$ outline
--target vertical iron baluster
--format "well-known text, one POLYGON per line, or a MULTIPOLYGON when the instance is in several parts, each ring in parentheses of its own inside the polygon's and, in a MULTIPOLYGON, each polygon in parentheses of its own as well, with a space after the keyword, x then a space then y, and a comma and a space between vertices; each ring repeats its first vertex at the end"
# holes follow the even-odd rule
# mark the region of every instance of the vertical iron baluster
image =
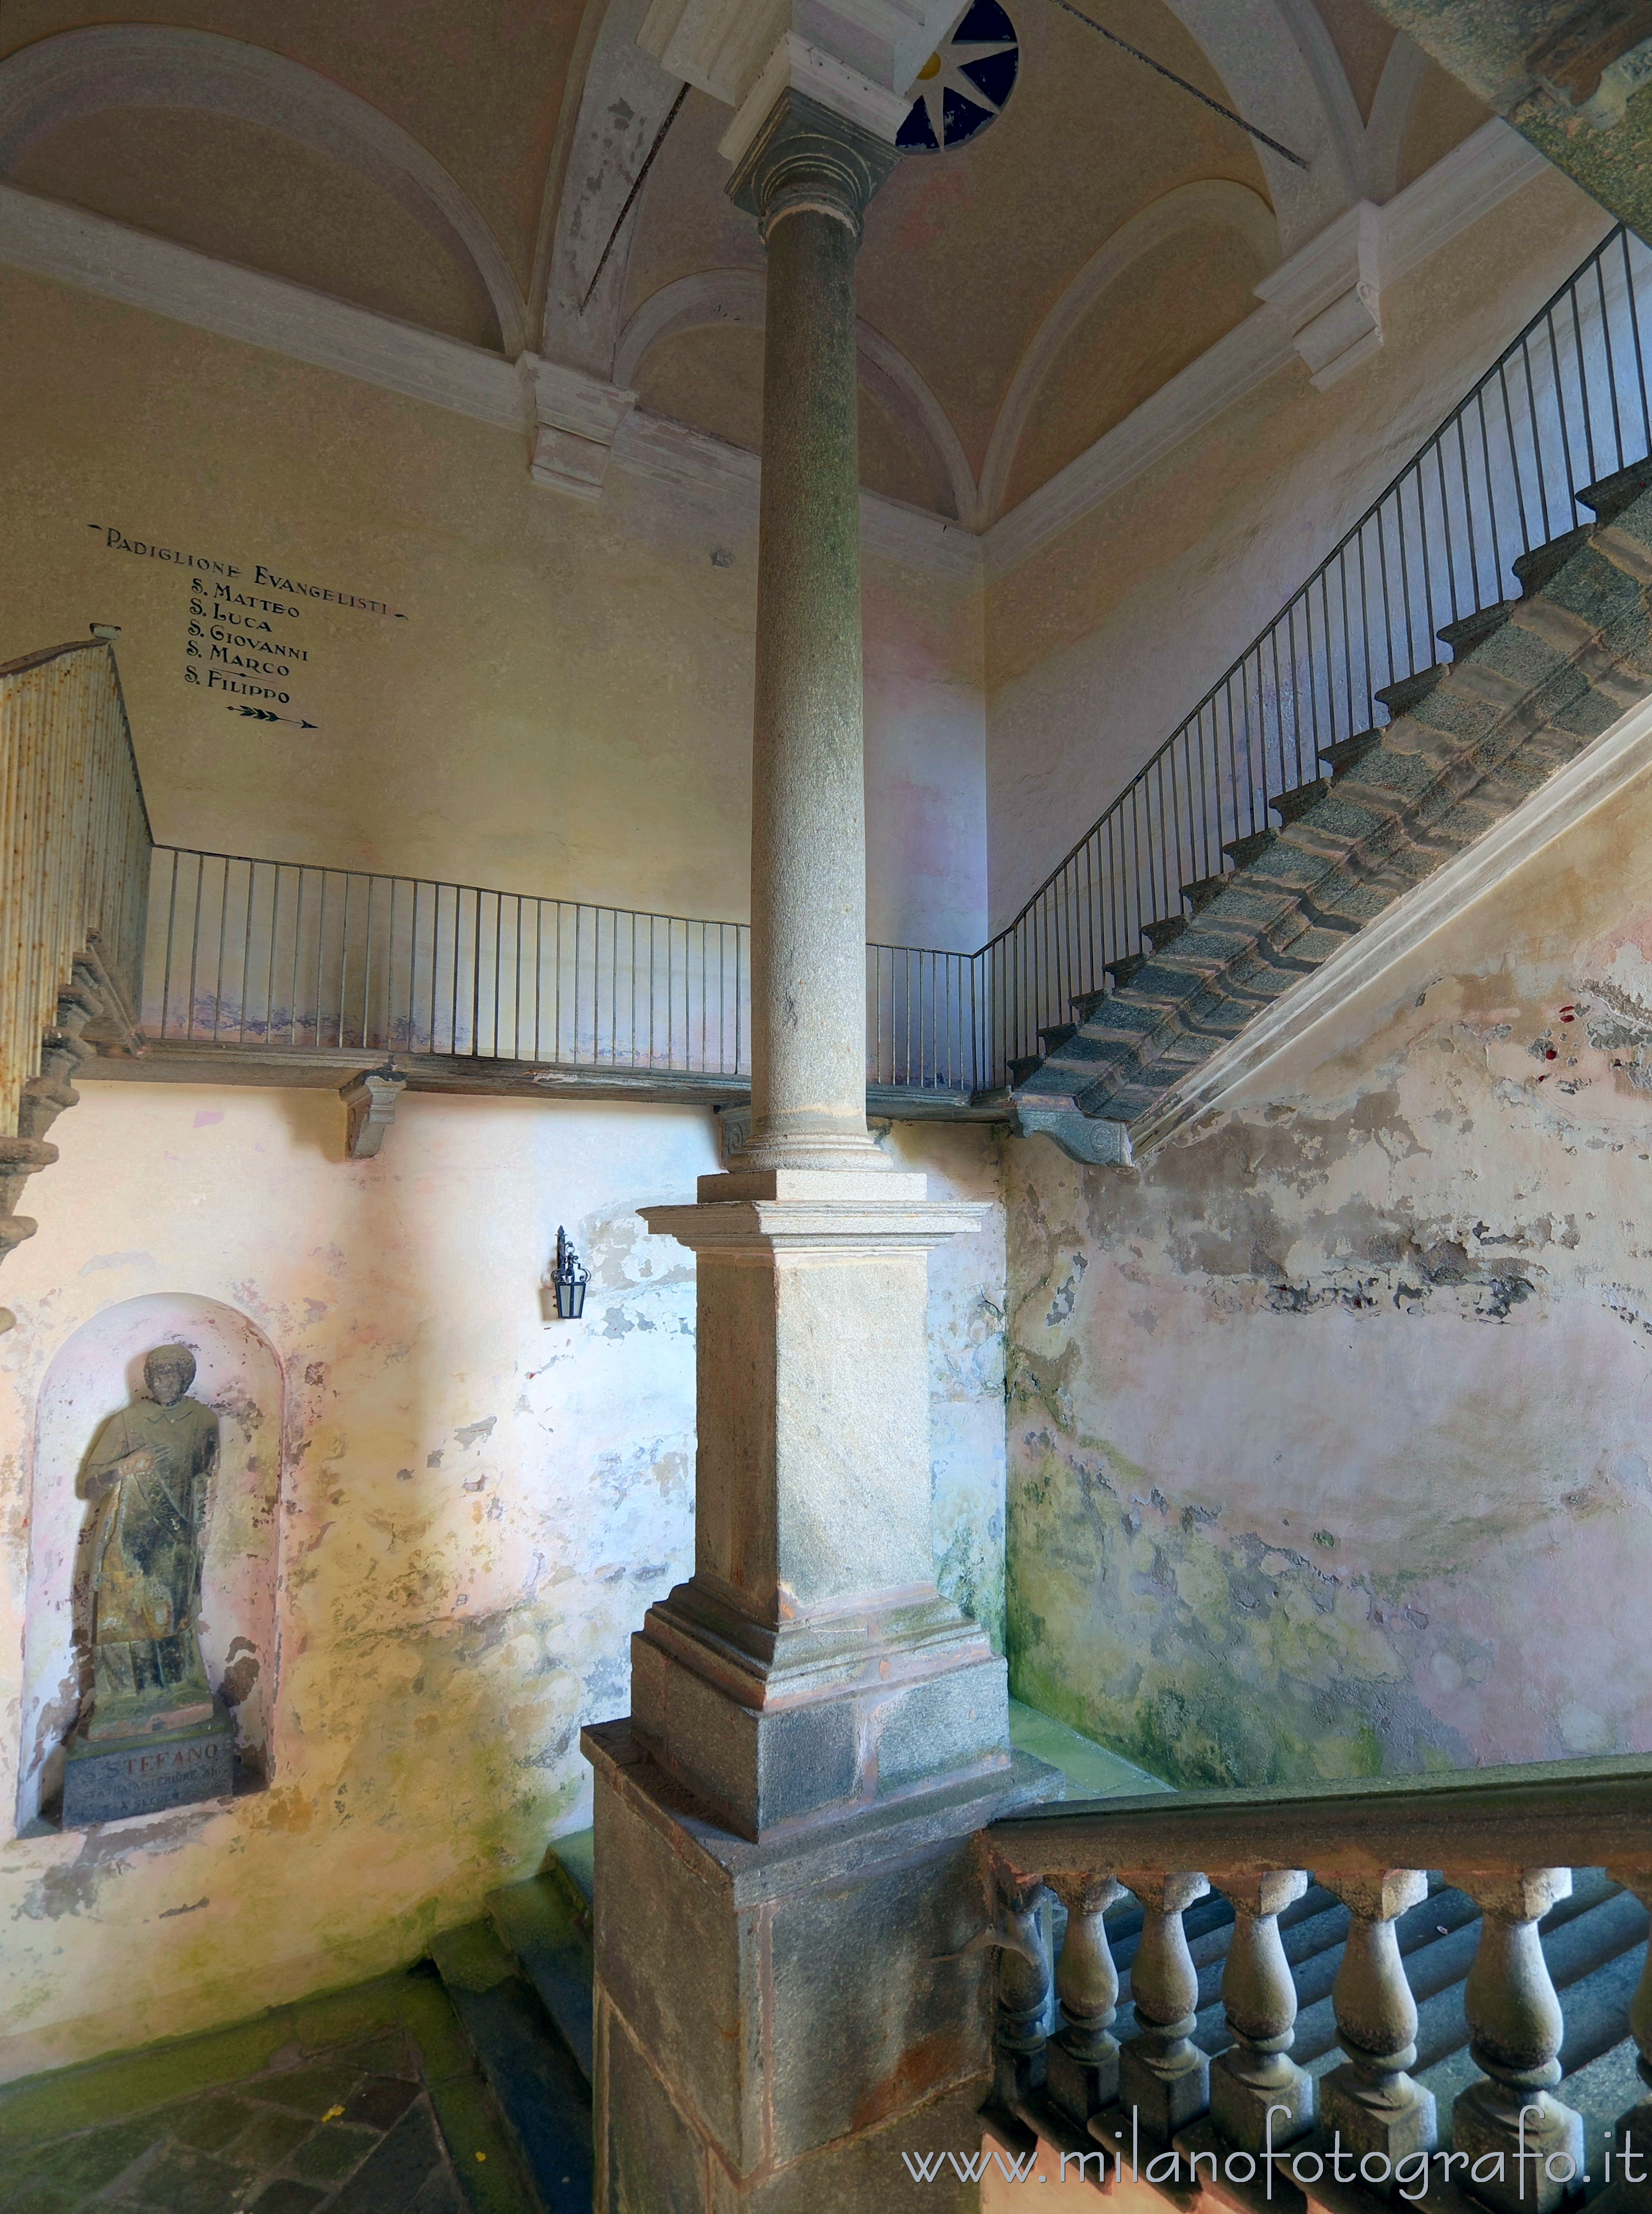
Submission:
POLYGON ((1627 227, 1620 226, 1618 235, 1623 255, 1630 329, 1634 343, 1637 387, 1641 400, 1643 437, 1648 450, 1652 450, 1652 401, 1649 398, 1639 321, 1638 309, 1627 227))
POLYGON ((1605 285, 1603 258, 1606 249, 1605 244, 1594 260, 1600 315, 1602 341, 1605 356, 1607 392, 1610 401, 1614 446, 1614 469, 1621 469, 1624 465, 1624 455, 1617 385, 1617 374, 1611 329, 1611 318, 1605 285))
POLYGON ((1581 316, 1578 302, 1578 286, 1575 284, 1569 288, 1569 303, 1570 307, 1574 344, 1578 371, 1579 394, 1582 409, 1586 452, 1588 469, 1588 482, 1593 485, 1597 476, 1588 372, 1583 349, 1581 316))
POLYGON ((217 927, 212 1034, 213 1042, 217 1043, 222 1001, 224 943, 227 928, 228 896, 231 860, 227 855, 223 861, 219 922, 217 927))
POLYGON ((167 1037, 171 994, 173 954, 176 916, 179 851, 172 848, 168 908, 168 918, 162 988, 160 1033, 162 1037, 167 1037))

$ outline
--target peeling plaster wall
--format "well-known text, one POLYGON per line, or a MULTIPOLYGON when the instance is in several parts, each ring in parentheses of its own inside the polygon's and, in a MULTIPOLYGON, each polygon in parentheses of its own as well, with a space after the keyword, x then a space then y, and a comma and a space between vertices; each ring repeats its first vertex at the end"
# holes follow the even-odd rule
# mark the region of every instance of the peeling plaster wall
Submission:
POLYGON ((1042 1139, 1009 1143, 1006 1167, 1011 1270, 1009 1647, 1014 1691, 1184 1785, 1288 1782, 1652 1748, 1652 1660, 1643 1631, 1652 1563, 1652 1258, 1644 1228, 1652 1135, 1652 778, 1560 837, 1252 1077, 1232 1110, 1163 1151, 1141 1173, 1076 1167, 1042 1139))
MULTIPOLYGON (((684 1197, 716 1163, 711 1116, 687 1109, 406 1096, 376 1160, 343 1159, 343 1109, 327 1092, 92 1083, 55 1131, 63 1157, 35 1191, 40 1232, 8 1260, 7 1295, 20 1320, 0 1341, 0 1804, 16 1802, 21 1741, 39 1734, 22 1678, 32 1538, 39 1607, 64 1565, 62 1489, 76 1464, 63 1441, 63 1379, 95 1369, 76 1348, 129 1342, 130 1300, 153 1298, 162 1337, 208 1308, 273 1349, 285 1387, 279 1458, 274 1681, 267 1680, 270 1786, 233 1802, 0 1844, 0 2079, 218 2021, 418 1958, 433 1932, 474 1916, 487 1889, 535 1872, 549 1838, 590 1819, 578 1725, 627 1710, 629 1633, 692 1561, 694 1358, 692 1256, 646 1232, 637 1206, 684 1197), (582 1324, 546 1324, 540 1289, 562 1221, 594 1269, 582 1324), (51 1379, 52 1453, 35 1458, 40 1394, 51 1379)), ((1001 1636, 1003 1229, 1001 1215, 933 1262, 936 1532, 945 1583, 1001 1636)), ((883 1142, 948 1192, 995 1198, 999 1156, 991 1130, 903 1125, 883 1142)))

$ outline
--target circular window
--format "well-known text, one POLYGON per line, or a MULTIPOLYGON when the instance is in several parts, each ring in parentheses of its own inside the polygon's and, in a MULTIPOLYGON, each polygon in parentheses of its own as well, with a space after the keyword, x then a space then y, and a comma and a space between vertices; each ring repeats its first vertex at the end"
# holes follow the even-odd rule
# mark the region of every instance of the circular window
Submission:
POLYGON ((961 21, 920 70, 912 107, 896 137, 897 147, 912 154, 961 146, 976 136, 1000 112, 1015 83, 1019 65, 1019 42, 1012 21, 996 0, 974 0, 961 21))

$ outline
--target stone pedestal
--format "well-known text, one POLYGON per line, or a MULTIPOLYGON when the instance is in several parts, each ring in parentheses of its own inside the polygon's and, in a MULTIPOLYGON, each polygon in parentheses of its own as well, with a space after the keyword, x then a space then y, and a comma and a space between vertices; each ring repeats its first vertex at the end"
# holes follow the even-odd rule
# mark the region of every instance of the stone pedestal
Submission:
MULTIPOLYGON (((774 1843, 750 1844, 708 1822, 621 1722, 587 1730, 581 1741, 596 1772, 597 2205, 607 2214, 885 2214, 915 2187, 902 2155, 976 2150, 988 2078, 994 1954, 968 1947, 991 1922, 989 1881, 976 1831, 1011 1808, 1060 1792, 1060 1777, 1022 1755, 988 1778, 955 1783, 774 1843)), ((973 2193, 932 2183, 921 2195, 938 2209, 973 2205, 973 2193)))
POLYGON ((1006 1771, 1009 1762, 1005 1669, 982 1631, 936 1590, 930 1495, 925 1259, 929 1246, 977 1223, 977 1207, 927 1199, 921 1175, 771 1169, 701 1178, 699 1206, 646 1209, 650 1229, 677 1238, 697 1251, 698 1430, 695 1575, 650 1612, 633 1646, 633 1727, 654 1758, 728 1829, 749 1839, 914 1791, 933 1778, 1006 1771))
POLYGON ((71 1829, 232 1795, 234 1785, 234 1722, 226 1708, 215 1698, 211 1717, 189 1728, 106 1740, 90 1740, 78 1731, 68 1744, 64 1773, 62 1826, 71 1829))

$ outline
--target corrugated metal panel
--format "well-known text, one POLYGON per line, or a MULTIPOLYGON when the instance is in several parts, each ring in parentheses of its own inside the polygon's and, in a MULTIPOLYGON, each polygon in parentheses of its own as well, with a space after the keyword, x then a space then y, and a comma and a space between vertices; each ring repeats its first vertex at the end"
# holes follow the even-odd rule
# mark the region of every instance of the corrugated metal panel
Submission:
POLYGON ((51 650, 0 668, 0 1131, 16 1132, 21 1087, 40 1070, 44 1033, 55 1023, 59 992, 70 982, 74 962, 91 948, 131 1010, 139 992, 151 840, 112 646, 94 640, 51 650))

